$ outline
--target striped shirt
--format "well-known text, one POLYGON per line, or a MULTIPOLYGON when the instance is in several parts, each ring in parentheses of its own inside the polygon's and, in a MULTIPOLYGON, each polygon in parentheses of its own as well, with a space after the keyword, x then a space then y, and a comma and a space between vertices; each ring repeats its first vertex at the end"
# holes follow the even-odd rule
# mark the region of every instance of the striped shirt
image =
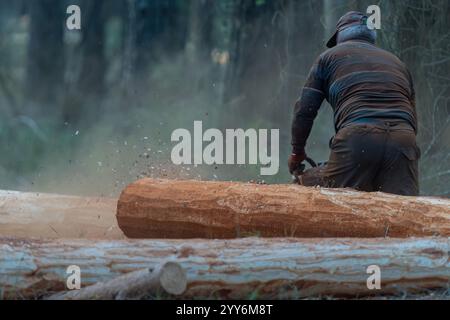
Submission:
POLYGON ((415 96, 412 78, 404 63, 399 60, 396 56, 364 40, 348 40, 324 52, 314 63, 300 97, 295 106, 292 128, 292 144, 294 153, 300 153, 304 148, 315 118, 324 99, 328 101, 333 108, 335 127, 336 131, 357 120, 369 118, 392 121, 407 122, 417 132, 417 119, 415 107, 415 96))

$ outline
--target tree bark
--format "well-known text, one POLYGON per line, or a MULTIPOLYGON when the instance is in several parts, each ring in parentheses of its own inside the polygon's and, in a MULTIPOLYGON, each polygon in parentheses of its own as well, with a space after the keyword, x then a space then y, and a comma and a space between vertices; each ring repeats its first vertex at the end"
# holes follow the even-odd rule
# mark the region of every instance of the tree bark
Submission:
POLYGON ((57 195, 34 193, 25 193, 9 191, 0 191, 0 237, 54 238, 117 239, 123 239, 124 237, 116 222, 115 213, 117 200, 107 198, 93 198, 57 195))
POLYGON ((187 290, 179 297, 189 299, 194 298, 273 299, 332 296, 337 297, 356 297, 390 295, 406 295, 420 293, 430 289, 446 289, 450 283, 449 238, 393 239, 270 239, 249 238, 234 240, 149 240, 115 241, 59 240, 43 241, 0 239, 0 291, 5 299, 37 298, 64 291, 67 279, 66 268, 71 265, 80 266, 82 287, 113 279, 125 273, 157 266, 166 261, 175 261, 186 271, 187 290), (381 290, 368 290, 367 280, 372 274, 367 273, 368 266, 379 266, 381 273, 381 290))
POLYGON ((366 193, 349 190, 309 188, 293 185, 261 185, 245 183, 200 181, 184 181, 144 179, 131 184, 123 191, 118 202, 117 217, 119 226, 129 238, 232 238, 253 235, 269 237, 373 237, 450 236, 450 200, 437 198, 415 197, 408 197, 379 193, 366 193))

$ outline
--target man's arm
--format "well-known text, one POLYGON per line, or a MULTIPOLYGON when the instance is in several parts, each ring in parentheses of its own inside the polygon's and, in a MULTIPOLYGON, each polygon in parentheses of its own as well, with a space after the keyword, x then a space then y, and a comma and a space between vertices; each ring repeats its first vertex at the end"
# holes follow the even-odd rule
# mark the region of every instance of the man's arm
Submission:
POLYGON ((292 128, 291 132, 292 136, 292 153, 298 155, 305 154, 305 146, 313 125, 314 119, 316 118, 319 109, 325 97, 323 86, 324 86, 324 72, 323 67, 321 64, 321 58, 318 58, 311 70, 306 83, 302 91, 300 99, 296 102, 294 110, 294 115, 292 123, 292 128))

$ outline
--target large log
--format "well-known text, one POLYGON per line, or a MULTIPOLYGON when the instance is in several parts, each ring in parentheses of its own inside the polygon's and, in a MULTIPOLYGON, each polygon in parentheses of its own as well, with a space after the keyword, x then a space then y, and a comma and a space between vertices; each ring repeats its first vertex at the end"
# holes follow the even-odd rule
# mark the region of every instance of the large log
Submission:
POLYGON ((156 266, 165 261, 177 261, 186 272, 187 289, 181 298, 266 298, 271 299, 333 296, 338 297, 355 297, 389 295, 408 295, 434 289, 448 289, 450 284, 449 238, 379 239, 273 239, 247 238, 230 240, 135 240, 94 242, 85 240, 56 240, 42 241, 0 239, 0 293, 7 299, 37 297, 65 290, 66 270, 69 265, 78 265, 81 270, 82 287, 113 279, 125 273, 156 266), (381 290, 371 290, 367 289, 367 267, 377 265, 381 272, 381 290))
POLYGON ((373 237, 450 236, 450 200, 441 198, 409 197, 378 193, 367 193, 348 190, 309 188, 296 185, 261 185, 248 183, 162 180, 144 179, 131 184, 122 193, 118 202, 117 217, 119 226, 129 238, 232 238, 253 235, 269 237, 373 237))
POLYGON ((108 198, 82 197, 36 193, 28 193, 9 191, 0 191, 0 237, 50 238, 121 239, 125 238, 118 227, 115 215, 116 211, 117 200, 108 198))

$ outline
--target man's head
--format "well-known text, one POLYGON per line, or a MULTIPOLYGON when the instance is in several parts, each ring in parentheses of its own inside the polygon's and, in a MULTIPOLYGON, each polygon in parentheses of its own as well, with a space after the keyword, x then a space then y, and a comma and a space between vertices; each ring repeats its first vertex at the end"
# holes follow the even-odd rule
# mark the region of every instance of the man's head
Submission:
POLYGON ((331 48, 335 46, 339 43, 352 39, 362 39, 370 42, 375 44, 376 36, 376 31, 368 29, 367 23, 368 17, 360 12, 354 11, 350 11, 341 17, 338 22, 336 27, 336 31, 327 43, 327 47, 331 48))

